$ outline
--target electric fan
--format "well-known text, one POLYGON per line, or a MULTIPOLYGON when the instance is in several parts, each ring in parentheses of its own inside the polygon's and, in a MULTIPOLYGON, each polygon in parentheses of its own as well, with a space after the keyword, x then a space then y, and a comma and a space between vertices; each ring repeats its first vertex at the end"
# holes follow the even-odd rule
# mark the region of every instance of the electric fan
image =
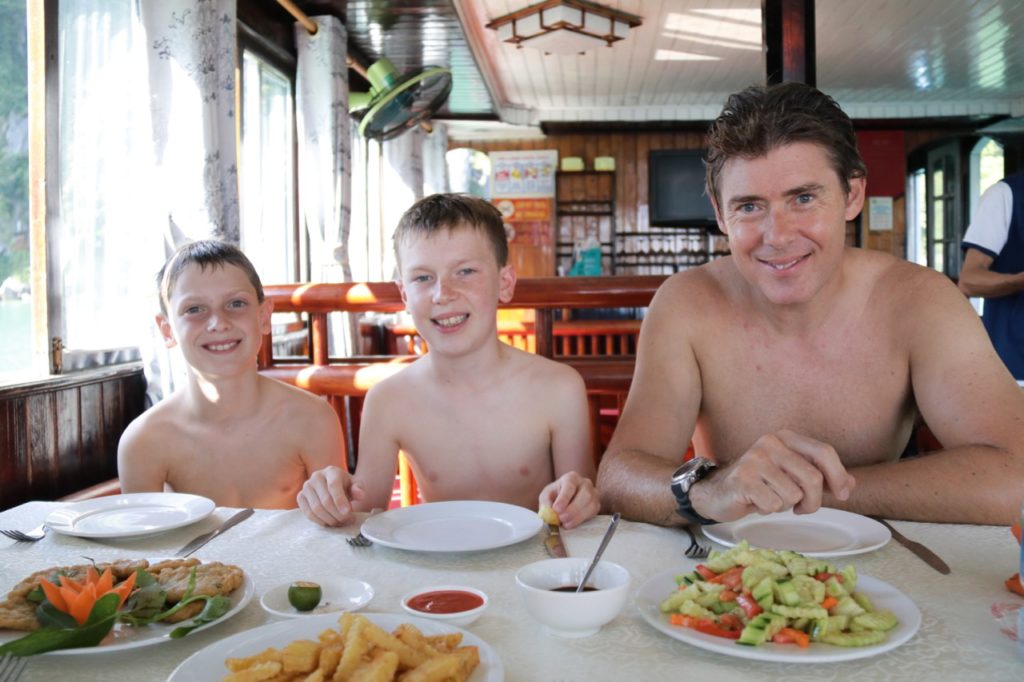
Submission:
POLYGON ((409 73, 399 77, 392 63, 385 57, 370 66, 366 74, 371 86, 370 92, 351 92, 349 96, 349 110, 360 118, 359 131, 364 137, 381 141, 395 138, 429 118, 443 105, 451 90, 453 78, 448 68, 429 66, 420 71, 409 73))

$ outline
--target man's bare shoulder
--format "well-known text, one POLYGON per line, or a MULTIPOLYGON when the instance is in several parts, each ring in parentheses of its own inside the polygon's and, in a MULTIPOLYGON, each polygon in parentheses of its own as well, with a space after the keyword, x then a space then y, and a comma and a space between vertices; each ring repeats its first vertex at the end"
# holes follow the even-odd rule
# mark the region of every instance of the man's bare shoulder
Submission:
POLYGON ((301 388, 284 383, 275 379, 261 376, 261 390, 265 391, 266 399, 265 403, 273 405, 278 409, 284 409, 292 416, 303 421, 312 421, 336 418, 332 408, 322 397, 301 388))
POLYGON ((965 299, 950 278, 942 273, 883 252, 850 248, 846 259, 854 283, 859 290, 869 292, 869 304, 879 310, 891 310, 900 315, 912 315, 918 311, 927 311, 935 307, 942 308, 952 303, 964 304, 965 299))

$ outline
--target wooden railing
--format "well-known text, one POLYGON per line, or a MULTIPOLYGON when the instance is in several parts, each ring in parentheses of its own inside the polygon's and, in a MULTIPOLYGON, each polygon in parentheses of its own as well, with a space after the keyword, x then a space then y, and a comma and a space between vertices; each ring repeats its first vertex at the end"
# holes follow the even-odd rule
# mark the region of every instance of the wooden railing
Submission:
MULTIPOLYGON (((275 312, 305 313, 309 320, 309 353, 303 358, 275 358, 270 336, 265 337, 260 354, 260 368, 264 374, 328 397, 345 427, 347 455, 350 465, 355 463, 359 415, 362 398, 374 384, 398 371, 417 356, 380 356, 330 357, 328 315, 333 312, 366 313, 394 313, 405 309, 397 287, 393 282, 269 285, 265 287, 266 296, 273 301, 275 312)), ((555 311, 564 309, 646 307, 665 276, 633 276, 626 277, 536 278, 518 280, 513 300, 501 307, 534 310, 533 333, 536 353, 568 363, 580 372, 586 385, 596 429, 601 406, 610 400, 619 405, 628 391, 633 371, 633 355, 625 352, 594 357, 556 353, 559 330, 571 328, 554 322, 555 311)), ((617 329, 618 334, 634 332, 617 329)), ((595 436, 595 449, 600 444, 595 436)))

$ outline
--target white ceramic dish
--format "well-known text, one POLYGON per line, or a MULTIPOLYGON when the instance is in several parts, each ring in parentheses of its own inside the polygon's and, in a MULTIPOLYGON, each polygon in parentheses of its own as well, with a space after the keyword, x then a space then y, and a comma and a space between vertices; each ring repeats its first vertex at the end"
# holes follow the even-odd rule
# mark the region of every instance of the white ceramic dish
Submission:
MULTIPOLYGON (((55 650, 41 655, 45 656, 80 655, 101 655, 171 642, 170 634, 175 628, 189 624, 187 620, 180 623, 166 624, 158 623, 141 627, 121 626, 114 641, 93 647, 55 650)), ((243 609, 252 600, 256 587, 247 573, 242 585, 230 595, 231 607, 225 614, 216 620, 200 626, 185 636, 186 640, 194 634, 225 622, 243 609)), ((27 633, 14 633, 4 629, 0 634, 0 644, 19 638, 27 633)))
POLYGON ((822 508, 811 514, 798 515, 790 511, 766 515, 751 515, 735 521, 701 527, 704 533, 710 539, 730 548, 745 539, 751 546, 778 550, 789 550, 815 557, 846 556, 869 552, 883 547, 891 538, 891 533, 883 525, 872 519, 855 513, 829 508, 822 508))
POLYGON ((563 587, 576 586, 585 574, 591 559, 586 557, 546 559, 520 568, 515 577, 518 592, 528 613, 551 633, 561 637, 576 638, 591 636, 620 613, 627 600, 631 581, 629 572, 623 566, 603 560, 597 564, 587 584, 598 589, 579 593, 555 590, 563 587))
POLYGON ((735 641, 701 633, 691 628, 670 625, 668 615, 659 612, 659 604, 677 588, 674 576, 694 570, 692 565, 657 575, 645 583, 637 593, 636 605, 644 619, 653 627, 668 636, 700 648, 735 657, 763 661, 801 663, 827 663, 873 657, 899 647, 913 637, 921 625, 921 614, 912 601, 901 592, 885 582, 866 576, 858 576, 858 589, 869 597, 877 609, 891 610, 899 620, 899 625, 889 633, 886 641, 878 645, 852 648, 839 647, 821 643, 812 643, 804 650, 797 646, 770 643, 759 646, 738 645, 735 641))
POLYGON ((402 608, 412 616, 433 620, 461 627, 466 626, 474 622, 481 616, 488 606, 488 598, 485 593, 475 588, 459 585, 438 585, 415 590, 403 596, 401 603, 402 608), (445 591, 454 591, 467 592, 480 598, 483 602, 478 606, 468 610, 451 613, 444 613, 426 612, 416 609, 409 605, 409 601, 415 597, 433 592, 443 592, 445 591))
POLYGON ((97 539, 134 537, 162 532, 191 524, 204 519, 212 513, 217 505, 211 500, 201 496, 179 493, 131 493, 96 498, 63 506, 50 513, 45 520, 47 526, 56 532, 74 536, 97 539))
MULTIPOLYGON (((254 655, 269 647, 279 648, 296 639, 316 639, 318 634, 327 628, 336 628, 338 619, 337 614, 324 614, 313 617, 280 621, 245 631, 212 643, 188 658, 176 668, 168 678, 168 682, 219 682, 229 672, 223 662, 228 658, 254 655)), ((493 648, 478 637, 469 632, 447 624, 404 615, 371 613, 365 613, 365 617, 377 625, 389 631, 403 623, 413 624, 427 636, 457 632, 462 632, 462 644, 479 647, 480 663, 467 682, 500 682, 504 679, 502 662, 493 648)))
POLYGON ((292 581, 278 585, 264 592, 260 600, 261 606, 267 611, 275 615, 285 617, 305 617, 323 614, 358 610, 371 601, 374 595, 373 587, 366 582, 346 577, 322 577, 315 576, 298 578, 319 584, 323 593, 319 606, 309 611, 299 611, 289 604, 287 593, 292 581))
POLYGON ((383 546, 406 550, 425 552, 463 552, 487 550, 514 544, 535 536, 543 524, 535 511, 509 504, 483 501, 450 501, 415 505, 375 514, 365 520, 361 528, 363 535, 383 546))

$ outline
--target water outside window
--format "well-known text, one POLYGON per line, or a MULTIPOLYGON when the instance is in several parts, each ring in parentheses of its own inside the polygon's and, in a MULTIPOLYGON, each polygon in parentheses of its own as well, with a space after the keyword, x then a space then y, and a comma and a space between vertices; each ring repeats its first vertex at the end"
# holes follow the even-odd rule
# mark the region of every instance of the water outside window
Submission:
POLYGON ((25 0, 0 0, 0 381, 12 373, 30 369, 32 358, 32 321, 31 317, 28 160, 27 41, 25 0))

